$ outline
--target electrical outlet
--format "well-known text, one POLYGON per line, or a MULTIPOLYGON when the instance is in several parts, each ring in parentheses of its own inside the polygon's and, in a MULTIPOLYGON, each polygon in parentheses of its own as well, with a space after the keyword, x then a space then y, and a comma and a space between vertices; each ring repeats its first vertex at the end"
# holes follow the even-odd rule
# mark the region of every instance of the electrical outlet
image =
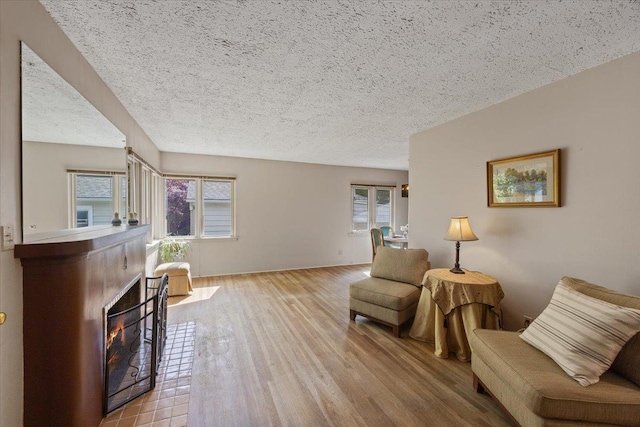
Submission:
POLYGON ((342 255, 343 254, 343 250, 341 248, 338 252, 338 255, 342 255))
POLYGON ((14 242, 13 228, 10 226, 0 226, 1 245, 3 251, 13 249, 15 245, 14 242))
POLYGON ((532 323, 533 319, 532 317, 525 315, 524 318, 524 328, 526 328, 532 323))

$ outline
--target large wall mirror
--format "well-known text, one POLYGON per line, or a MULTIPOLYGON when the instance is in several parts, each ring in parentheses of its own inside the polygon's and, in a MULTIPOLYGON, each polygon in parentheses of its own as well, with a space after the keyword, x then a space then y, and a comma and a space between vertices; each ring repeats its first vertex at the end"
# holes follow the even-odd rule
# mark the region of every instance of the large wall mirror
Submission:
POLYGON ((24 43, 22 43, 22 183, 23 242, 34 240, 40 233, 94 225, 110 224, 115 212, 119 212, 124 219, 126 210, 126 164, 125 136, 88 101, 50 67, 24 43))

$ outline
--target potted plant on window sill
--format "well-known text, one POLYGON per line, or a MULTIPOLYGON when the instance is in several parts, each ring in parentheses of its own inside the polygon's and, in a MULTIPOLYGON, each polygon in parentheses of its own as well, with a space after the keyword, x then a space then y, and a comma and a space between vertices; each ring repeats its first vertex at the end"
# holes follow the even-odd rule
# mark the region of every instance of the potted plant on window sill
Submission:
POLYGON ((160 258, 163 263, 174 262, 183 259, 190 248, 190 243, 186 240, 181 240, 170 238, 165 238, 160 241, 159 246, 159 254, 160 258))

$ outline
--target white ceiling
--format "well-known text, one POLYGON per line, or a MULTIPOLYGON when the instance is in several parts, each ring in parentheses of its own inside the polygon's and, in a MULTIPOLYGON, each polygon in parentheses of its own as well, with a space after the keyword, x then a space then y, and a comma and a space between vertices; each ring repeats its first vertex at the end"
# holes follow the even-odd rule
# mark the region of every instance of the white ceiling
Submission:
POLYGON ((45 7, 155 143, 163 151, 194 153, 408 170, 408 136, 619 57, 640 50, 640 2, 636 0, 602 1, 351 1, 247 0, 241 1, 41 0, 45 7))

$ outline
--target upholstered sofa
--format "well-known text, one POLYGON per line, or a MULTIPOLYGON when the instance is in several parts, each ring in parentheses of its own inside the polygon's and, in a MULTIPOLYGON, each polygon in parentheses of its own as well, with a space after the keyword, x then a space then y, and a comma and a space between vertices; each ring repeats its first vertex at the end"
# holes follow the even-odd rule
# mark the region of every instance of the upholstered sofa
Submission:
POLYGON ((370 277, 364 279, 351 284, 349 290, 350 300, 349 298, 350 318, 355 321, 357 315, 362 316, 391 327, 395 336, 400 338, 400 327, 415 316, 417 306, 420 296, 423 277, 430 266, 427 250, 421 249, 397 249, 379 246, 372 265, 370 277))
MULTIPOLYGON (((597 383, 584 387, 562 370, 557 363, 545 354, 523 340, 518 332, 483 330, 477 329, 472 334, 470 343, 472 350, 472 367, 475 389, 480 393, 487 391, 510 414, 514 421, 523 426, 600 426, 609 425, 640 426, 640 332, 626 343, 609 369, 601 375, 597 383)), ((608 289, 579 280, 566 277, 559 282, 583 294, 624 307, 640 309, 640 298, 619 294, 608 289)))

